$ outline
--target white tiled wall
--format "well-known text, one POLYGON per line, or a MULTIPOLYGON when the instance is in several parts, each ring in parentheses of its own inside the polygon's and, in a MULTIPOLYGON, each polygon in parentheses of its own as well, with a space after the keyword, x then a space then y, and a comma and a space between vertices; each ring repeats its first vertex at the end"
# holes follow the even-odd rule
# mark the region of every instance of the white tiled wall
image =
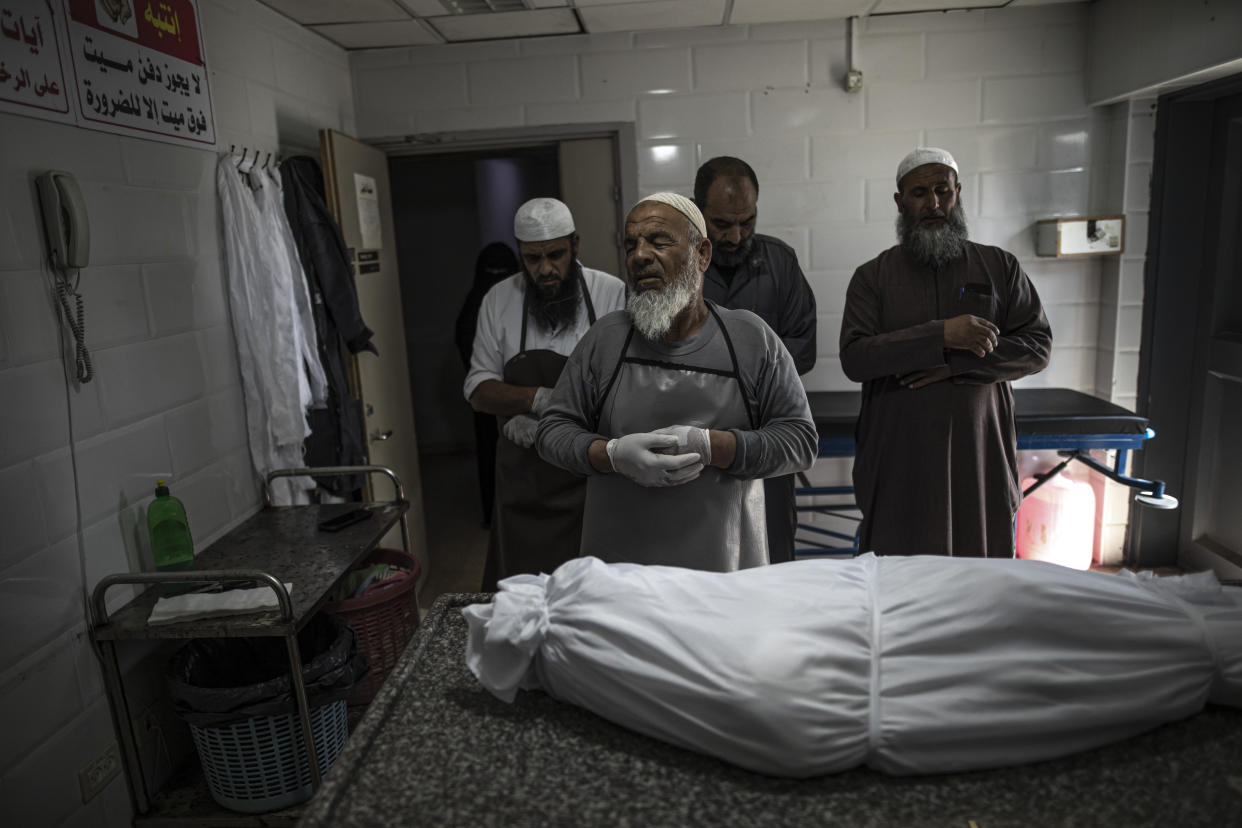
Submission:
POLYGON ((945 146, 955 153, 962 167, 963 196, 976 240, 1003 246, 1018 255, 1036 283, 1054 324, 1055 349, 1049 370, 1021 382, 1095 391, 1099 265, 1036 259, 1033 252, 1033 223, 1056 214, 1085 214, 1101 149, 1092 139, 1095 121, 1084 104, 1085 5, 1061 5, 949 15, 902 15, 870 19, 859 34, 856 61, 864 73, 864 91, 851 95, 840 88, 846 60, 844 21, 739 26, 366 52, 350 54, 360 135, 377 138, 421 131, 516 127, 634 119, 636 126, 640 194, 671 188, 689 195, 699 163, 719 153, 744 157, 760 178, 759 229, 791 242, 816 292, 820 316, 818 365, 804 380, 811 391, 851 388, 836 359, 841 305, 853 269, 894 242, 893 172, 899 159, 918 143, 945 146), (444 82, 428 85, 426 74, 434 71, 444 82))
MULTIPOLYGON (((1125 248, 1120 257, 1110 257, 1101 262, 1100 301, 1096 334, 1098 343, 1095 394, 1132 410, 1137 409, 1137 386, 1152 163, 1154 147, 1155 119, 1154 99, 1138 98, 1107 107, 1100 119, 1108 133, 1106 140, 1110 148, 1102 189, 1092 207, 1097 214, 1121 214, 1125 216, 1125 248)), ((1120 563, 1128 520, 1129 488, 1093 479, 1097 492, 1098 557, 1105 562, 1120 563)))
MULTIPOLYGON (((697 164, 716 153, 738 154, 753 163, 761 177, 760 228, 793 243, 819 299, 820 361, 806 382, 811 390, 849 388, 835 355, 842 299, 852 269, 892 243, 891 175, 898 158, 917 143, 946 145, 958 155, 974 238, 1013 249, 1031 274, 1054 321, 1057 342, 1050 370, 1024 382, 1094 390, 1101 385, 1090 321, 1104 303, 1098 265, 1035 259, 1031 225, 1050 210, 1083 213, 1119 155, 1127 182, 1141 179, 1150 153, 1138 131, 1123 152, 1110 152, 1083 100, 1083 4, 1064 4, 952 15, 906 15, 873 19, 859 37, 858 63, 866 75, 862 94, 844 93, 845 31, 841 22, 723 27, 387 50, 346 55, 252 0, 199 0, 220 145, 316 153, 318 128, 332 127, 364 137, 553 124, 630 121, 637 123, 640 193, 670 188, 689 194, 697 164)), ((128 825, 129 805, 119 781, 83 807, 75 773, 113 738, 96 666, 84 638, 82 593, 107 572, 135 567, 143 553, 142 514, 156 476, 166 476, 187 504, 196 538, 205 543, 257 507, 220 258, 212 154, 0 114, 0 400, 0 517, 0 621, 7 632, 0 649, 0 798, 4 825, 128 825), (53 167, 78 176, 95 228, 91 263, 82 280, 97 379, 66 394, 35 206, 33 175, 53 167), (76 533, 75 466, 83 529, 76 533)), ((1141 262, 1126 260, 1108 297, 1123 330, 1141 298, 1141 262)), ((1123 191, 1130 239, 1146 237, 1142 198, 1130 187, 1123 191)), ((133 675, 138 706, 159 690, 155 676, 133 675)), ((847 462, 819 466, 830 480, 848 477, 847 462)), ((1123 356, 1129 343, 1109 336, 1105 345, 1123 356)))
MULTIPOLYGON (((351 53, 359 134, 376 139, 409 133, 617 121, 636 123, 639 194, 669 188, 690 195, 697 165, 714 155, 735 155, 750 161, 760 179, 759 230, 787 240, 794 248, 817 296, 819 360, 805 381, 809 391, 855 388, 841 371, 836 349, 844 294, 854 268, 894 243, 893 173, 900 158, 916 144, 943 146, 954 152, 961 166, 964 201, 975 240, 1002 246, 1018 255, 1041 294, 1054 329, 1054 352, 1048 370, 1020 381, 1022 385, 1067 387, 1095 393, 1101 296, 1099 262, 1044 260, 1033 255, 1033 224, 1042 217, 1086 214, 1095 190, 1106 186, 1107 145, 1096 138, 1101 120, 1085 106, 1084 79, 1087 10, 1083 4, 956 14, 899 15, 869 19, 859 33, 856 62, 864 73, 864 90, 854 95, 841 89, 846 63, 844 21, 739 26, 351 53)), ((828 486, 849 481, 849 463, 822 461, 812 471, 814 481, 828 486)))
MULTIPOLYGON (((222 270, 212 152, 128 138, 0 113, 0 400, 0 618, 0 824, 128 826, 130 805, 120 778, 88 804, 82 805, 76 772, 114 739, 96 663, 84 637, 84 592, 106 574, 138 568, 145 553, 145 509, 157 477, 165 478, 186 504, 196 542, 203 545, 258 508, 259 495, 250 469, 243 406, 222 270), (91 219, 91 264, 80 277, 96 379, 67 394, 32 179, 47 168, 73 171, 80 183, 91 219), (82 526, 77 534, 74 463, 82 526)), ((252 0, 199 0, 219 142, 276 152, 317 152, 319 128, 355 131, 346 54, 252 0)), ((132 678, 140 705, 159 685, 145 672, 132 678)), ((113 606, 126 594, 115 589, 113 606)))

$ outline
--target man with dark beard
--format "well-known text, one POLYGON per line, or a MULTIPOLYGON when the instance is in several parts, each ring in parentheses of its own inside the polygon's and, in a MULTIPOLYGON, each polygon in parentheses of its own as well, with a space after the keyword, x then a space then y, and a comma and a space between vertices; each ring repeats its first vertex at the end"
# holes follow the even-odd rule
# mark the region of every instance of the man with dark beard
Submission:
MULTIPOLYGON (((704 297, 722 307, 747 309, 757 313, 776 333, 790 353, 799 374, 806 374, 816 365, 816 298, 800 267, 793 249, 778 238, 755 232, 759 189, 757 178, 751 166, 737 157, 721 156, 706 161, 697 171, 694 187, 695 202, 703 214, 712 248, 712 258, 703 280, 704 297)), ((793 560, 797 523, 794 475, 784 475, 764 480, 770 561, 774 563, 793 560)))
POLYGON ((857 269, 848 288, 840 338, 840 360, 847 377, 863 384, 863 402, 856 427, 855 492, 862 515, 860 550, 885 554, 938 554, 959 556, 1012 557, 1014 553, 1014 516, 1020 500, 1011 381, 1046 367, 1053 337, 1036 291, 1012 253, 968 241, 957 164, 947 150, 920 147, 902 159, 897 171, 898 244, 857 269))
POLYGON ((485 296, 478 314, 470 366, 464 385, 465 396, 476 411, 496 415, 503 424, 497 447, 494 508, 483 590, 494 591, 496 580, 513 574, 548 572, 578 554, 585 486, 583 480, 541 460, 532 448, 536 426, 569 354, 596 318, 625 306, 625 284, 614 276, 582 266, 577 260, 579 241, 568 206, 553 198, 535 198, 522 205, 514 216, 514 228, 522 270, 495 285, 485 296))
POLYGON ((588 477, 581 551, 607 561, 657 564, 725 572, 768 563, 762 478, 805 470, 814 462, 817 437, 806 396, 791 356, 771 328, 750 311, 719 308, 703 299, 702 279, 712 255, 702 214, 690 199, 671 193, 657 193, 639 202, 627 216, 625 242, 629 297, 626 310, 603 317, 582 339, 565 368, 538 429, 536 444, 541 456, 566 470, 588 477))

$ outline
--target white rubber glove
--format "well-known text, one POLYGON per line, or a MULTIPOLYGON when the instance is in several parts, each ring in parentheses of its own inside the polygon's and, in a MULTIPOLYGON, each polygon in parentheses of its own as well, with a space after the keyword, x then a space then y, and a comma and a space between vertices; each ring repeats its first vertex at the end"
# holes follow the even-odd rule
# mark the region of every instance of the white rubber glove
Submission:
POLYGON ((676 436, 678 440, 676 447, 672 449, 661 449, 659 452, 674 455, 681 455, 689 453, 696 453, 700 455, 700 460, 705 466, 711 464, 711 447, 709 430, 701 427, 682 425, 675 425, 658 429, 651 433, 658 434, 670 434, 676 436))
POLYGON ((538 419, 529 415, 522 414, 511 418, 503 425, 503 433, 507 438, 520 447, 528 448, 533 445, 538 424, 538 419))
POLYGON ((606 450, 614 470, 640 485, 647 487, 667 487, 683 484, 698 477, 704 466, 697 453, 674 455, 657 453, 660 449, 676 448, 676 436, 670 434, 636 433, 607 441, 606 450))
POLYGON ((551 388, 542 386, 537 388, 531 406, 531 411, 536 418, 541 418, 545 412, 551 400, 552 392, 551 388))

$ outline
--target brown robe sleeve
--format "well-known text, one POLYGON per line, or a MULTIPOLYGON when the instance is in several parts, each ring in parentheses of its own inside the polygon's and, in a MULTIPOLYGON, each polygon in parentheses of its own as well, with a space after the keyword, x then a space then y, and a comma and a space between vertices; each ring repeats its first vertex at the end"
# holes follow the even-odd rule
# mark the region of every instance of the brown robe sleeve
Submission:
POLYGON ((1005 253, 1006 285, 1006 302, 998 314, 1000 333, 997 347, 983 358, 961 351, 952 352, 948 361, 952 370, 952 381, 961 384, 983 384, 1013 380, 1039 371, 1048 365, 1052 342, 1052 333, 1035 288, 1015 258, 1005 253))
POLYGON ((857 268, 848 288, 839 343, 840 361, 847 377, 856 382, 864 382, 881 377, 900 375, 944 364, 944 320, 923 321, 887 332, 882 320, 885 300, 893 304, 922 309, 926 304, 922 297, 912 296, 906 301, 904 285, 896 283, 884 266, 886 256, 882 256, 857 268))

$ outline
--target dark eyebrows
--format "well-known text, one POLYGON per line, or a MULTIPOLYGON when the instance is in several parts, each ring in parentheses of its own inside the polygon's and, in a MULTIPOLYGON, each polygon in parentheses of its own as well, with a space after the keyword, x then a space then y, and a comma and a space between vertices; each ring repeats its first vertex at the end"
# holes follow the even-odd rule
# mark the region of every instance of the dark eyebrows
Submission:
POLYGON ((727 228, 735 224, 742 225, 747 225, 755 222, 757 214, 752 214, 744 218, 733 221, 721 218, 714 218, 710 220, 713 226, 719 228, 727 228))

